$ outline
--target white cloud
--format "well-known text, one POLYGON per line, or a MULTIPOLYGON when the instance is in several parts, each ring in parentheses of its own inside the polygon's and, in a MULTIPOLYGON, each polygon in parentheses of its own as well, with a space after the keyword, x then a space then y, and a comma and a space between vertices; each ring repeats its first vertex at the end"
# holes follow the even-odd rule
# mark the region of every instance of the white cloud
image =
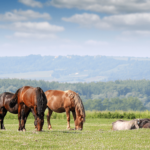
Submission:
POLYGON ((117 14, 124 13, 129 13, 150 12, 150 1, 148 0, 128 0, 130 1, 122 0, 51 0, 50 2, 49 0, 49 5, 51 5, 60 8, 75 8, 92 11, 96 12, 109 13, 114 14, 119 13, 117 14))
MULTIPOLYGON (((47 22, 16 22, 5 26, 5 28, 18 31, 29 32, 38 33, 36 32, 40 33, 38 32, 44 32, 48 33, 53 32, 59 32, 64 31, 64 27, 53 25, 52 25, 47 22)), ((4 29, 4 26, 3 27, 4 29)))
POLYGON ((95 14, 89 14, 85 13, 83 14, 77 14, 69 18, 62 18, 63 21, 77 23, 81 25, 82 26, 88 26, 86 27, 94 26, 92 25, 101 21, 99 16, 95 14))
POLYGON ((0 21, 24 21, 33 19, 37 19, 39 18, 48 20, 52 18, 51 17, 48 13, 45 13, 41 14, 41 13, 30 10, 23 11, 21 10, 17 11, 19 10, 14 10, 11 12, 7 12, 4 14, 0 14, 0 21))
POLYGON ((23 3, 25 5, 32 7, 39 7, 39 8, 43 7, 43 4, 37 1, 33 0, 19 0, 19 2, 23 3))
POLYGON ((0 26, 0 28, 12 30, 13 30, 16 32, 12 35, 8 35, 5 37, 10 38, 14 37, 19 38, 19 37, 22 38, 26 38, 43 39, 48 38, 55 39, 57 38, 56 33, 57 32, 59 32, 64 31, 64 27, 53 25, 52 25, 47 22, 17 22, 7 25, 0 26))
POLYGON ((58 37, 54 34, 49 34, 35 33, 21 32, 15 32, 13 36, 10 37, 24 38, 28 38, 41 39, 48 39, 48 38, 52 39, 56 39, 58 37))
POLYGON ((90 27, 94 27, 100 29, 111 29, 130 30, 149 30, 150 28, 150 13, 139 13, 135 14, 119 15, 114 15, 101 18, 98 15, 94 14, 89 14, 85 13, 83 14, 78 14, 71 16, 73 17, 67 18, 62 18, 62 20, 69 22, 71 22, 79 24, 81 26, 90 27))
MULTIPOLYGON (((141 37, 142 36, 146 36, 144 37, 149 36, 150 36, 150 31, 148 30, 143 31, 139 30, 135 30, 137 31, 126 31, 121 34, 125 37, 128 37, 134 36, 138 38, 140 36, 141 37)), ((128 38, 128 39, 129 39, 130 38, 128 38)))

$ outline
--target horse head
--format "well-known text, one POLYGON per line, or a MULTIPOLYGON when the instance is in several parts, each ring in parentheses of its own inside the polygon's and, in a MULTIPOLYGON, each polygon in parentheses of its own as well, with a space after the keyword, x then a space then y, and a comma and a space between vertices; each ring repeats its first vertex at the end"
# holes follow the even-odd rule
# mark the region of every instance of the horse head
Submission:
POLYGON ((76 117, 75 124, 75 129, 78 130, 82 130, 83 128, 83 124, 85 121, 85 112, 84 107, 82 101, 80 97, 77 93, 74 93, 73 100, 74 98, 75 106, 76 117))
POLYGON ((75 130, 82 130, 83 129, 83 125, 84 121, 85 120, 83 116, 79 115, 79 117, 77 114, 75 122, 75 130))
POLYGON ((137 119, 138 121, 139 128, 143 128, 143 127, 145 124, 150 122, 150 119, 137 119))
POLYGON ((38 117, 36 121, 34 122, 35 126, 37 129, 37 131, 41 131, 44 124, 44 117, 40 118, 42 117, 38 117))

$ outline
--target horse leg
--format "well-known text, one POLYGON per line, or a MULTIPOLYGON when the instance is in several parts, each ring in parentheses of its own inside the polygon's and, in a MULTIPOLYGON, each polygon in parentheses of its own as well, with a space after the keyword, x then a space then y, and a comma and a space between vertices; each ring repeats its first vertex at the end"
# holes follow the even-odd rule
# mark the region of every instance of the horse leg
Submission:
POLYGON ((34 111, 34 108, 31 108, 32 113, 35 119, 34 123, 35 127, 36 129, 37 127, 37 117, 34 111))
POLYGON ((72 114, 75 122, 76 119, 76 115, 75 111, 72 111, 72 114))
POLYGON ((31 110, 24 105, 21 111, 21 123, 23 131, 26 131, 25 126, 26 121, 30 111, 31 110))
POLYGON ((3 124, 4 120, 5 115, 6 117, 7 111, 5 108, 3 112, 3 117, 1 121, 1 129, 5 130, 4 123, 3 124))
POLYGON ((35 107, 31 109, 32 112, 35 119, 34 123, 36 130, 37 128, 37 116, 38 118, 37 113, 37 107, 35 107))
POLYGON ((67 108, 64 110, 66 111, 67 121, 67 129, 71 130, 70 129, 70 110, 71 109, 67 108))
POLYGON ((21 111, 22 105, 20 103, 18 106, 18 114, 19 126, 18 131, 22 130, 21 121, 21 111))
POLYGON ((25 108, 22 108, 21 111, 21 125, 23 132, 25 128, 24 126, 25 124, 24 125, 25 112, 25 108))
POLYGON ((0 129, 5 129, 3 122, 4 120, 5 114, 6 116, 7 110, 6 109, 2 107, 0 110, 0 129))
POLYGON ((25 112, 24 123, 24 129, 22 129, 26 131, 25 126, 27 118, 30 112, 30 109, 26 111, 26 110, 25 108, 25 112))
POLYGON ((52 129, 51 123, 50 122, 50 118, 52 114, 53 111, 49 108, 48 108, 47 121, 48 125, 48 129, 52 129))
POLYGON ((74 123, 76 120, 76 115, 75 111, 72 111, 72 116, 73 114, 74 123))

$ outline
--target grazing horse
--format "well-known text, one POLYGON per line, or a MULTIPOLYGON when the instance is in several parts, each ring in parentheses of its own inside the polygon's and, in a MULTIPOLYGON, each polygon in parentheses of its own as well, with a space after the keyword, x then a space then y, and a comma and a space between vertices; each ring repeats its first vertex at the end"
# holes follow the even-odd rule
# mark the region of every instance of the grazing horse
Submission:
POLYGON ((19 128, 18 130, 22 130, 23 129, 21 121, 21 110, 23 106, 24 105, 29 108, 30 108, 35 118, 35 123, 37 130, 37 131, 41 131, 44 123, 44 112, 46 108, 47 102, 46 96, 45 95, 42 89, 39 87, 23 86, 22 88, 18 89, 12 98, 11 97, 10 106, 11 108, 15 106, 18 102, 18 112, 19 128))
MULTIPOLYGON (((3 121, 5 116, 7 113, 8 110, 9 112, 14 114, 18 114, 18 104, 17 104, 12 108, 11 109, 9 105, 10 103, 11 98, 15 95, 13 93, 5 92, 1 94, 0 95, 0 113, 1 129, 5 129, 3 121)), ((24 106, 26 105, 24 105, 22 110, 20 111, 22 112, 21 119, 25 121, 23 122, 26 122, 26 120, 30 112, 30 109, 26 107, 24 106)), ((23 129, 25 129, 25 127, 23 124, 23 129)))
POLYGON ((49 90, 45 92, 45 94, 47 98, 48 103, 47 101, 48 112, 47 116, 48 128, 51 129, 52 129, 51 123, 50 122, 50 118, 52 114, 53 111, 59 113, 66 112, 67 118, 67 129, 70 129, 70 111, 72 111, 73 116, 75 124, 75 129, 80 130, 84 129, 83 128, 83 123, 85 120, 85 112, 83 104, 81 99, 79 95, 73 91, 69 90, 67 91, 53 90, 49 90))
POLYGON ((119 120, 115 122, 112 123, 112 130, 128 130, 135 129, 139 129, 140 120, 139 119, 136 119, 128 121, 123 120, 119 120))

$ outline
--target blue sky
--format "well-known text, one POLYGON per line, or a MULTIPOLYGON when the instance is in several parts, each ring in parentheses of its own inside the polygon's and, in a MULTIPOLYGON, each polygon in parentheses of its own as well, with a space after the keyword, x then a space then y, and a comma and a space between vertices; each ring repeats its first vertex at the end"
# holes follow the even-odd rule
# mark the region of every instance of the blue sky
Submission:
POLYGON ((24 56, 32 54, 49 55, 57 56, 60 55, 94 55, 117 56, 150 57, 150 0, 75 0, 6 0, 4 1, 0 1, 0 56, 24 56))

